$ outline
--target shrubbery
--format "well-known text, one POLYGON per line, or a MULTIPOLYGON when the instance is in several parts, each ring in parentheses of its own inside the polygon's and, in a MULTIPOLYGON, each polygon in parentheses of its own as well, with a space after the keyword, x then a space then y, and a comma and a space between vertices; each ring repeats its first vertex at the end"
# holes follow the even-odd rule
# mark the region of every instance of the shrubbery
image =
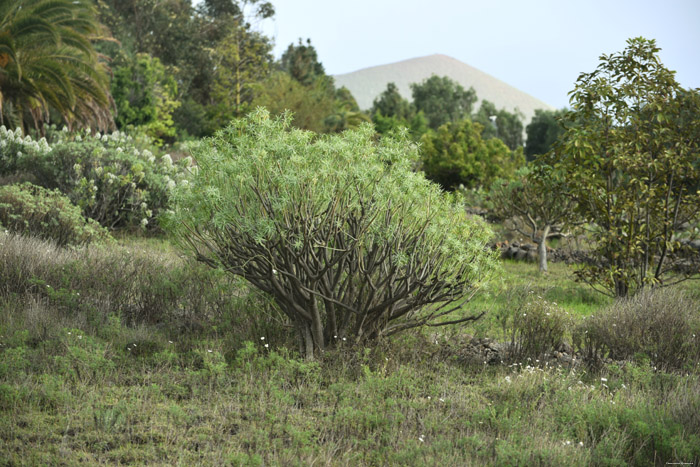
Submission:
POLYGON ((530 292, 524 300, 523 304, 512 311, 504 313, 500 318, 501 324, 508 341, 508 354, 515 359, 529 358, 533 359, 542 358, 560 348, 564 342, 565 334, 572 323, 572 319, 570 315, 555 303, 546 300, 530 292))
POLYGON ((0 225, 14 232, 31 235, 54 241, 60 246, 85 244, 95 240, 103 239, 109 237, 108 232, 95 221, 83 217, 79 208, 71 203, 69 199, 57 190, 52 191, 27 183, 19 185, 12 185, 0 186, 0 225))
POLYGON ((375 133, 370 126, 335 136, 317 138, 314 134, 291 129, 289 119, 270 119, 266 112, 260 111, 236 122, 200 147, 195 154, 199 169, 190 186, 178 190, 176 214, 170 225, 183 246, 201 261, 240 276, 271 295, 298 331, 303 351, 308 357, 346 337, 353 340, 372 339, 424 324, 441 325, 449 313, 461 307, 453 303, 476 292, 493 269, 495 258, 486 247, 492 232, 483 222, 468 217, 462 204, 457 203, 412 168, 417 156, 415 146, 406 140, 386 137, 374 144, 375 133))
POLYGON ((119 132, 105 134, 85 132, 71 133, 49 130, 47 139, 35 141, 29 136, 23 137, 20 130, 12 131, 0 126, 0 175, 24 174, 35 183, 47 188, 60 190, 75 204, 81 208, 85 216, 93 219, 108 228, 126 228, 154 226, 153 220, 168 207, 171 191, 179 183, 186 183, 191 160, 186 159, 175 165, 169 155, 158 156, 148 144, 148 140, 140 141, 119 132))
POLYGON ((606 358, 621 360, 636 358, 647 359, 660 368, 680 369, 700 361, 700 313, 696 304, 680 290, 673 288, 645 290, 641 291, 633 297, 618 301, 592 316, 588 317, 574 330, 574 342, 589 360, 594 361, 606 358))

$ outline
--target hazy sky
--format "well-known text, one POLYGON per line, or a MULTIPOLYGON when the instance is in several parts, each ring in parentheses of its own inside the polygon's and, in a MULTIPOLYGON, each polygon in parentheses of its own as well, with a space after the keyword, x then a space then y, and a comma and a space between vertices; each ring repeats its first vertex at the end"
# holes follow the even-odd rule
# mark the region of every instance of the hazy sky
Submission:
POLYGON ((448 55, 477 68, 557 108, 568 106, 568 94, 580 72, 593 72, 601 54, 623 51, 627 38, 641 36, 655 39, 662 50, 660 54, 663 64, 677 72, 676 77, 683 87, 700 87, 700 0, 590 0, 586 1, 492 0, 471 1, 457 0, 272 0, 276 10, 276 18, 259 26, 275 40, 275 58, 279 57, 286 47, 300 38, 310 38, 328 74, 340 74, 364 68, 437 53, 448 55))

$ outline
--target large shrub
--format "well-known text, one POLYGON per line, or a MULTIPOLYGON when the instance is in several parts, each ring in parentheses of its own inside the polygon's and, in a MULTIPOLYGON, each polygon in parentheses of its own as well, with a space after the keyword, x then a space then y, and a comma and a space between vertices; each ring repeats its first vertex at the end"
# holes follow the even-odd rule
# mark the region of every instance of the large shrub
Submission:
MULTIPOLYGON (((469 218, 460 204, 452 202, 439 188, 411 169, 416 157, 416 147, 404 138, 385 138, 375 144, 371 126, 333 136, 319 137, 309 132, 291 129, 289 116, 272 120, 266 111, 260 110, 236 122, 197 148, 195 155, 199 169, 189 186, 179 188, 176 195, 176 210, 169 224, 179 243, 203 262, 240 276, 271 295, 298 331, 303 352, 309 357, 340 340, 374 338, 421 325, 439 325, 454 308, 449 306, 475 292, 489 275, 495 261, 485 247, 491 230, 481 221, 469 218)), ((461 315, 457 320, 472 319, 461 315)))
POLYGON ((19 185, 12 185, 0 186, 0 226, 8 229, 13 232, 31 235, 54 241, 60 246, 84 244, 99 239, 108 238, 108 232, 92 219, 85 219, 82 215, 79 208, 71 203, 69 199, 56 190, 51 191, 28 183, 19 185))
POLYGON ((168 208, 170 193, 177 183, 186 183, 186 177, 189 170, 189 160, 184 160, 178 164, 173 164, 169 155, 159 156, 153 153, 147 141, 135 139, 121 132, 106 134, 83 132, 77 133, 49 130, 47 136, 49 140, 32 141, 31 137, 22 137, 20 131, 9 131, 0 126, 0 175, 19 173, 28 174, 32 182, 50 189, 57 189, 69 197, 72 202, 81 208, 85 216, 93 219, 108 228, 121 228, 155 225, 152 220, 168 208))
POLYGON ((698 304, 677 288, 644 290, 633 297, 619 300, 595 315, 587 318, 578 326, 574 334, 575 342, 589 360, 594 362, 604 358, 619 360, 638 358, 648 359, 658 367, 680 369, 700 362, 700 312, 698 304))

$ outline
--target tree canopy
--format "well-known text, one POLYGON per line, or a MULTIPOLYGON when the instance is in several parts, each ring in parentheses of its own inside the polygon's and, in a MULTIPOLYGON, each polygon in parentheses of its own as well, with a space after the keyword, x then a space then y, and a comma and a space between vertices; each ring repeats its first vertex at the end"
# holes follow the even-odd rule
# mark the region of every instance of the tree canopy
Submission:
POLYGON ((700 168, 698 162, 700 115, 700 91, 682 89, 673 75, 660 61, 655 41, 641 38, 627 40, 627 47, 623 52, 600 56, 600 64, 592 73, 581 73, 571 94, 572 109, 564 115, 565 131, 559 144, 548 155, 549 162, 564 174, 568 193, 576 202, 581 216, 592 224, 592 234, 595 240, 595 258, 580 271, 580 277, 598 289, 615 296, 625 296, 645 287, 671 284, 700 272, 697 255, 683 254, 683 226, 699 220, 700 192, 700 168))
POLYGON ((420 83, 415 83, 411 85, 414 105, 417 111, 422 111, 427 119, 430 129, 437 129, 445 123, 459 121, 470 116, 474 104, 477 100, 476 93, 473 88, 466 90, 460 85, 446 76, 441 77, 434 75, 420 83))
POLYGON ((91 2, 83 0, 6 0, 0 3, 0 123, 28 128, 39 128, 48 120, 51 111, 57 112, 61 119, 70 126, 77 125, 92 125, 105 129, 113 126, 106 65, 99 58, 92 41, 101 35, 101 29, 91 2))

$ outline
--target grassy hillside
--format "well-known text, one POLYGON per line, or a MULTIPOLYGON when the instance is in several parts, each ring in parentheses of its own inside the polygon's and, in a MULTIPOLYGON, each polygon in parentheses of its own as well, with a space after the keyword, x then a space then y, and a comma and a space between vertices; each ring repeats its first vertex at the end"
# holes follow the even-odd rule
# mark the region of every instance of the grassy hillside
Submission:
POLYGON ((299 360, 292 335, 266 299, 225 276, 179 258, 165 241, 128 239, 110 246, 65 250, 40 241, 0 234, 2 262, 0 289, 0 465, 90 465, 101 464, 202 465, 643 465, 700 461, 700 371, 693 361, 682 371, 660 371, 643 358, 596 368, 524 360, 488 365, 464 357, 471 335, 499 337, 499 315, 516 306, 523 293, 558 302, 577 320, 606 306, 607 302, 567 278, 568 267, 556 264, 549 278, 537 276, 533 265, 505 263, 502 282, 473 304, 473 309, 491 308, 487 316, 471 328, 437 328, 404 334, 370 349, 343 343, 315 362, 299 360))

